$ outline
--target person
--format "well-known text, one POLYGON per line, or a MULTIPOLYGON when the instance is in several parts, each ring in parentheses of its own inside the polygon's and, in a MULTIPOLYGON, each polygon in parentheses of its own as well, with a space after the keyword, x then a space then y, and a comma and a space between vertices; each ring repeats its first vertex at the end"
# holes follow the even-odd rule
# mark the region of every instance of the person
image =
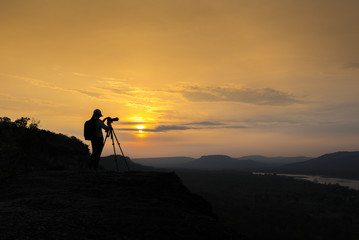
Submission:
POLYGON ((96 136, 92 139, 91 140, 92 150, 92 154, 90 158, 89 167, 91 169, 97 169, 99 165, 99 161, 104 145, 104 139, 102 131, 103 128, 106 132, 110 130, 110 128, 106 125, 105 125, 104 121, 99 118, 103 116, 100 109, 95 109, 93 113, 93 115, 91 119, 96 121, 96 136))

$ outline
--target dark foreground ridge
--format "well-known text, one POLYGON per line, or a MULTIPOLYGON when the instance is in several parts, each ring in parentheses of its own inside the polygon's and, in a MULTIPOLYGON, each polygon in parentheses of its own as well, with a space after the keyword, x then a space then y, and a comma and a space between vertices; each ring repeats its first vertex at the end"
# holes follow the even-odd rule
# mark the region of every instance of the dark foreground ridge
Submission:
POLYGON ((218 224, 216 217, 212 212, 210 204, 199 196, 191 193, 182 183, 175 173, 139 172, 120 173, 105 171, 45 171, 25 175, 21 175, 0 184, 0 235, 2 240, 15 239, 64 239, 68 240, 97 239, 121 239, 125 240, 142 239, 243 239, 238 234, 218 224))

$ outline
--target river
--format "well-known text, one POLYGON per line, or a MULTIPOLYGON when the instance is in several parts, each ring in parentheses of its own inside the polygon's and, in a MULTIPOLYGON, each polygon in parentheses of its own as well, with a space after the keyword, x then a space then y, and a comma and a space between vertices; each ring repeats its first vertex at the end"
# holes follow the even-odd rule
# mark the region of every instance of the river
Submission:
MULTIPOLYGON (((297 179, 301 179, 310 181, 323 184, 339 184, 339 185, 348 187, 352 189, 359 190, 359 180, 350 179, 336 178, 326 177, 311 175, 290 174, 277 174, 275 175, 282 176, 287 176, 292 177, 297 179)), ((253 172, 253 174, 263 175, 268 173, 253 172)))

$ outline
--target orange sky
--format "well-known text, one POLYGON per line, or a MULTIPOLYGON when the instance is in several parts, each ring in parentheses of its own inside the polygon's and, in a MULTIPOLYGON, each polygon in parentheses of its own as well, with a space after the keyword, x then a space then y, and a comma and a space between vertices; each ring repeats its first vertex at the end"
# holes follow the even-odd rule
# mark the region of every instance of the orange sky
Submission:
MULTIPOLYGON (((119 122, 113 125, 125 153, 131 157, 180 156, 198 157, 209 154, 225 154, 235 157, 251 154, 294 156, 298 155, 317 156, 324 153, 342 150, 358 150, 359 134, 359 16, 359 2, 355 0, 250 1, 232 0, 154 0, 150 1, 96 0, 14 0, 0 2, 0 115, 9 117, 13 120, 22 116, 32 117, 41 120, 40 128, 75 136, 82 139, 83 123, 89 118, 95 108, 100 108, 105 116, 120 117, 119 122), (138 125, 142 125, 142 133, 138 132, 138 125)), ((109 143, 103 155, 112 154, 109 143)))

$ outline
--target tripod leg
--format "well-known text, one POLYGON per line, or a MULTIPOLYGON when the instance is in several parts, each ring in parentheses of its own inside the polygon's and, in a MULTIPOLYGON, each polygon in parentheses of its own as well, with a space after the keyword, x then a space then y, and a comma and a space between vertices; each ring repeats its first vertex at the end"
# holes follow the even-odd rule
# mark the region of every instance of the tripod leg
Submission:
POLYGON ((104 138, 103 146, 105 146, 105 143, 109 135, 109 132, 107 132, 106 135, 105 140, 104 138))
POLYGON ((126 166, 128 171, 130 171, 130 169, 126 160, 126 158, 123 152, 119 142, 115 133, 114 131, 113 133, 114 135, 117 143, 121 152, 126 166))
POLYGON ((109 131, 111 131, 110 134, 111 134, 111 138, 113 147, 115 160, 116 166, 117 171, 119 172, 119 166, 118 165, 116 152, 115 147, 113 136, 113 134, 114 134, 112 129, 109 131))
POLYGON ((116 166, 117 171, 119 171, 117 160, 116 156, 116 152, 114 146, 114 142, 113 137, 111 133, 111 131, 108 131, 106 134, 106 136, 103 142, 103 145, 104 147, 107 139, 111 134, 112 144, 114 149, 114 153, 116 166))

